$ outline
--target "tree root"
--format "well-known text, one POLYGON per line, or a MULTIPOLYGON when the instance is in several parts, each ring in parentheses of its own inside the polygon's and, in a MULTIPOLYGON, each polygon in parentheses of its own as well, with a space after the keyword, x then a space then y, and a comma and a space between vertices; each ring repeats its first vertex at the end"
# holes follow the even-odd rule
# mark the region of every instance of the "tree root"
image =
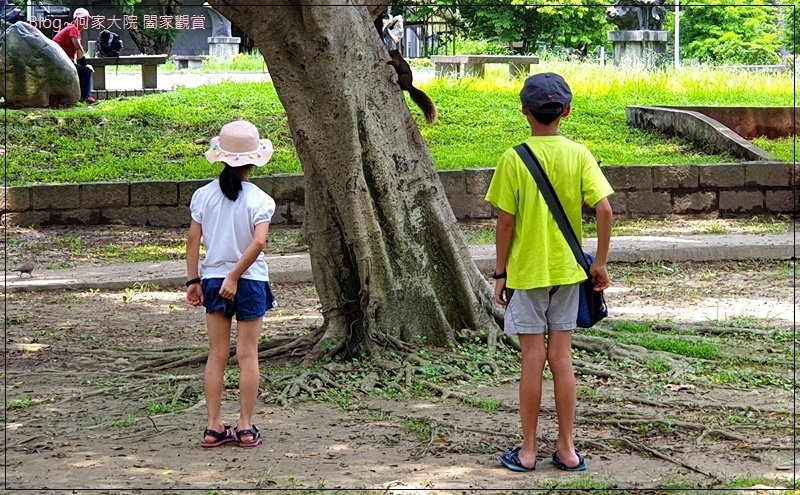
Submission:
POLYGON ((641 417, 632 419, 620 418, 613 419, 591 420, 595 424, 618 425, 626 425, 654 424, 679 427, 695 430, 700 430, 706 435, 714 435, 725 439, 737 441, 741 443, 749 443, 750 440, 735 433, 725 430, 708 428, 704 425, 697 423, 682 421, 675 421, 662 418, 656 418, 641 417))
MULTIPOLYGON (((208 352, 188 352, 173 353, 164 357, 144 362, 122 371, 131 372, 145 370, 154 372, 205 363, 208 357, 208 352)), ((312 343, 316 341, 314 337, 317 333, 312 333, 297 337, 274 338, 260 344, 258 348, 259 358, 266 358, 287 353, 303 352, 306 347, 310 347, 312 343)), ((236 347, 232 345, 229 350, 229 356, 235 359, 236 347)))
POLYGON ((666 402, 638 397, 628 396, 598 395, 597 400, 611 400, 652 406, 663 410, 677 407, 683 409, 688 408, 694 410, 700 409, 721 410, 728 409, 749 412, 753 411, 761 413, 787 415, 792 414, 792 411, 767 408, 762 408, 751 406, 743 406, 731 404, 707 403, 695 403, 688 401, 672 401, 666 402))
POLYGON ((698 324, 676 324, 656 323, 651 326, 656 331, 667 331, 682 330, 690 332, 694 332, 700 334, 718 335, 739 334, 748 334, 762 336, 770 336, 775 334, 780 329, 771 330, 767 330, 748 328, 725 327, 719 326, 713 326, 698 324))
POLYGON ((626 445, 633 450, 649 454, 657 458, 680 466, 715 480, 720 480, 717 476, 690 465, 684 462, 675 459, 657 450, 634 441, 625 437, 619 437, 615 438, 604 438, 603 441, 615 441, 626 445))
POLYGON ((289 399, 296 397, 303 391, 313 398, 318 393, 330 390, 343 389, 342 385, 321 373, 315 372, 305 372, 298 377, 294 378, 290 378, 279 395, 274 399, 284 407, 288 406, 289 399))

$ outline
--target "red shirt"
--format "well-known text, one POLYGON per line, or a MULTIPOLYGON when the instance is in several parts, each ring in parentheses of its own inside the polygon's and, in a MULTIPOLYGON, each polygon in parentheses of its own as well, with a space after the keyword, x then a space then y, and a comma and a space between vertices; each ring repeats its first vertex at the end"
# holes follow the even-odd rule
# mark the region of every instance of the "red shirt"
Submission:
POLYGON ((53 41, 61 47, 67 55, 69 59, 74 61, 77 51, 76 47, 74 45, 72 39, 77 39, 80 41, 81 37, 80 32, 76 26, 72 23, 69 23, 54 36, 53 41))

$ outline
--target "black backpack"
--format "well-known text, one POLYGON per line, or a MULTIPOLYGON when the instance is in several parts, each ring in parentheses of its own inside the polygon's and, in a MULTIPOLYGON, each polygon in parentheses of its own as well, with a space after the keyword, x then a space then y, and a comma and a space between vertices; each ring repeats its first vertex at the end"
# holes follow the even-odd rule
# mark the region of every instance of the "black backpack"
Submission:
POLYGON ((96 45, 98 57, 119 57, 119 52, 123 49, 123 44, 119 35, 106 29, 100 32, 96 45))

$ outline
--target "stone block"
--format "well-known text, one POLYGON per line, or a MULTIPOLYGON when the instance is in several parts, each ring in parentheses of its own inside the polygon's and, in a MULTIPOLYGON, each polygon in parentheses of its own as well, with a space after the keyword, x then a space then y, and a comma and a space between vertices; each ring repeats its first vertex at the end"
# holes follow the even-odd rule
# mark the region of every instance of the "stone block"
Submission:
POLYGON ((129 225, 138 225, 143 226, 147 224, 148 220, 148 206, 137 206, 135 207, 113 208, 105 208, 101 210, 102 220, 106 223, 129 225))
POLYGON ((627 199, 628 193, 624 192, 617 192, 608 198, 614 214, 627 214, 627 199))
POLYGON ((478 195, 485 198, 494 173, 494 168, 481 168, 479 169, 465 169, 466 193, 472 195, 478 195))
POLYGON ((271 196, 273 196, 274 185, 274 181, 272 176, 264 176, 260 177, 251 177, 249 181, 271 196))
POLYGON ((795 194, 792 190, 767 190, 765 198, 766 211, 771 212, 785 213, 798 211, 798 200, 800 200, 800 195, 795 194))
POLYGON ((744 165, 738 164, 715 164, 711 165, 704 165, 699 167, 699 183, 700 187, 709 187, 730 188, 743 187, 745 183, 745 169, 744 165))
POLYGON ((760 191, 720 191, 719 196, 719 211, 722 213, 755 213, 764 211, 764 194, 760 191))
POLYGON ((193 193, 198 189, 211 182, 211 179, 202 179, 200 180, 194 180, 182 181, 178 183, 178 206, 189 206, 193 193))
POLYGON ((483 196, 462 194, 456 194, 458 195, 448 196, 448 200, 453 213, 457 219, 479 219, 492 218, 492 206, 484 200, 483 196))
POLYGON ((148 181, 144 182, 132 182, 130 185, 130 206, 163 205, 174 206, 178 205, 178 183, 174 181, 148 181))
POLYGON ((293 202, 280 204, 276 207, 276 211, 273 216, 272 223, 279 224, 299 225, 303 223, 306 211, 304 205, 293 202))
POLYGON ((473 219, 486 219, 493 218, 493 211, 492 205, 485 201, 484 195, 468 195, 468 218, 473 219))
POLYGON ((101 217, 99 209, 89 209, 83 208, 81 209, 76 209, 57 211, 51 212, 49 223, 57 225, 68 225, 72 224, 89 225, 96 225, 101 223, 101 217))
POLYGON ((0 208, 4 211, 24 211, 30 209, 31 206, 30 191, 28 187, 11 187, 9 188, 0 188, 0 208))
POLYGON ((439 177, 445 192, 448 198, 466 194, 466 175, 464 170, 444 170, 439 172, 439 177))
POLYGON ((31 205, 34 210, 51 209, 76 209, 80 207, 80 192, 79 185, 75 184, 62 184, 58 185, 39 185, 30 187, 31 199, 31 205))
POLYGON ((658 192, 636 191, 628 193, 627 204, 627 213, 632 214, 656 215, 667 214, 672 212, 671 196, 665 192, 658 192))
POLYGON ((629 190, 636 191, 652 191, 653 187, 653 167, 647 166, 609 166, 605 167, 600 167, 612 187, 616 191, 625 191, 629 190))
POLYGON ((21 227, 25 227, 38 226, 49 223, 50 217, 50 212, 46 210, 29 210, 27 211, 7 213, 3 215, 8 224, 21 227))
POLYGON ((167 206, 148 206, 148 218, 147 222, 149 226, 166 227, 187 227, 191 221, 189 210, 187 207, 179 206, 175 207, 167 206))
POLYGON ((265 191, 273 197, 277 203, 295 202, 300 204, 304 204, 305 199, 304 190, 305 182, 303 174, 276 174, 272 176, 272 191, 265 191))
POLYGON ((697 188, 699 184, 699 173, 698 166, 692 165, 669 165, 667 166, 657 166, 653 167, 654 185, 654 189, 668 189, 697 188))
POLYGON ((129 187, 127 183, 87 183, 80 185, 81 205, 82 208, 121 207, 129 205, 129 187))
POLYGON ((698 213, 711 211, 716 208, 717 199, 716 192, 696 192, 687 194, 677 195, 673 196, 674 213, 698 213))
POLYGON ((744 165, 745 169, 745 185, 752 187, 774 186, 783 187, 790 187, 792 184, 792 164, 788 163, 775 162, 773 163, 747 163, 744 165))

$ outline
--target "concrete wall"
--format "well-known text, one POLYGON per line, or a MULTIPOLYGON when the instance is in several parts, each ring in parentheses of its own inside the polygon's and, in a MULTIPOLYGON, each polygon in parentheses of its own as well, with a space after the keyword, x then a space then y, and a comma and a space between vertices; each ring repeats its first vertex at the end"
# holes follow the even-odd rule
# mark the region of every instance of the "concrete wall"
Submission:
MULTIPOLYGON (((602 168, 616 192, 611 200, 616 214, 630 217, 714 213, 724 216, 742 214, 775 213, 789 213, 797 210, 793 190, 800 182, 797 172, 789 162, 746 162, 731 164, 669 166, 608 166, 602 168)), ((95 183, 14 187, 3 190, 3 212, 11 224, 22 226, 56 224, 101 224, 112 223, 169 227, 181 227, 189 224, 188 206, 193 192, 209 180, 165 181, 121 183, 95 183)), ((483 199, 493 174, 493 168, 439 172, 441 179, 455 215, 462 219, 490 218, 494 216, 492 209, 483 199)), ((253 178, 253 182, 275 198, 278 208, 272 221, 277 224, 300 224, 304 215, 304 177, 298 174, 280 174, 253 178)))
POLYGON ((789 107, 718 107, 696 106, 668 106, 664 107, 699 112, 723 124, 747 140, 763 136, 772 139, 787 137, 797 134, 797 108, 789 107))

